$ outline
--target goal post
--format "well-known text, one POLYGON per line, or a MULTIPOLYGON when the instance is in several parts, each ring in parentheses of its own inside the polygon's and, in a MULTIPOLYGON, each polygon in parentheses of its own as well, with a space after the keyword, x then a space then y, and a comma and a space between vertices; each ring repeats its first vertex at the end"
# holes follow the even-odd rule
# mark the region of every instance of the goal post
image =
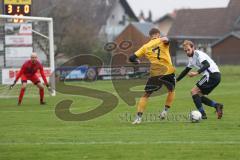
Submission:
POLYGON ((53 19, 48 17, 40 17, 24 16, 20 16, 2 15, 0 13, 0 19, 3 26, 2 20, 4 23, 8 23, 6 22, 15 19, 13 20, 18 20, 30 22, 34 23, 35 22, 46 22, 48 27, 43 28, 46 30, 47 30, 46 33, 48 35, 43 35, 45 34, 40 32, 42 31, 37 31, 32 28, 32 32, 33 34, 37 34, 39 36, 43 39, 46 39, 48 47, 46 47, 48 51, 49 56, 50 57, 46 58, 49 63, 49 67, 51 71, 51 75, 49 79, 49 83, 50 83, 52 90, 53 88, 52 96, 54 96, 56 95, 55 86, 55 71, 54 48, 54 40, 53 19))

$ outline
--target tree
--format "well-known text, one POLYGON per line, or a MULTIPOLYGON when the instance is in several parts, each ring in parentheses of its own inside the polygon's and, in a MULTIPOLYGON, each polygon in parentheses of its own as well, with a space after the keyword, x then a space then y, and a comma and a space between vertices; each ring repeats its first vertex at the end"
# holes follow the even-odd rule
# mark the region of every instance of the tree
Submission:
POLYGON ((146 21, 148 22, 152 22, 152 13, 149 9, 149 12, 148 17, 146 21))
POLYGON ((98 54, 95 50, 101 50, 102 46, 100 47, 100 43, 98 37, 99 32, 101 28, 105 23, 110 11, 114 4, 118 0, 110 0, 112 1, 104 0, 93 0, 89 1, 85 0, 54 0, 56 1, 48 0, 43 1, 49 6, 44 6, 44 4, 36 4, 40 6, 32 7, 39 12, 35 16, 44 16, 53 17, 54 21, 54 33, 56 48, 56 57, 58 53, 63 53, 68 56, 72 56, 80 54, 98 54))

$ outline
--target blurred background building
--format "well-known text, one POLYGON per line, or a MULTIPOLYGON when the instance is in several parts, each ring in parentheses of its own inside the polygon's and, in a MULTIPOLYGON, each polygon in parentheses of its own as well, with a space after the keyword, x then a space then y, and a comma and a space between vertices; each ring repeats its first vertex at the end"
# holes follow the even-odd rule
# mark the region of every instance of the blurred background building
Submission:
POLYGON ((240 8, 240 0, 230 0, 229 5, 225 8, 194 9, 186 9, 178 10, 175 21, 173 23, 168 35, 171 39, 173 44, 173 55, 176 56, 176 64, 182 64, 186 63, 186 59, 181 46, 182 42, 187 39, 191 40, 195 43, 197 48, 201 49, 206 52, 215 59, 218 63, 223 64, 239 64, 240 53, 239 42, 239 30, 240 8))
MULTIPOLYGON (((239 44, 240 38, 240 0, 230 0, 227 7, 198 9, 178 9, 153 20, 153 15, 151 9, 146 16, 143 11, 137 16, 132 7, 127 0, 93 0, 89 1, 83 0, 43 0, 39 1, 33 1, 32 6, 32 16, 54 17, 55 56, 57 60, 57 64, 61 64, 70 57, 81 54, 93 54, 103 59, 104 63, 109 65, 111 57, 114 53, 110 53, 102 48, 108 42, 114 42, 119 45, 122 41, 129 41, 133 44, 131 48, 123 51, 119 48, 113 52, 123 52, 128 55, 134 53, 138 48, 149 40, 148 33, 151 27, 156 27, 160 28, 162 35, 167 35, 171 40, 171 54, 176 65, 181 65, 186 63, 186 57, 183 52, 181 44, 186 39, 191 40, 196 43, 196 47, 206 52, 216 60, 219 64, 239 64, 240 52, 239 44)), ((3 12, 3 0, 0 0, 0 11, 3 12)), ((42 60, 49 58, 43 55, 42 60)), ((41 46, 42 42, 38 41, 38 45, 41 46)), ((38 47, 40 53, 42 48, 38 47)))

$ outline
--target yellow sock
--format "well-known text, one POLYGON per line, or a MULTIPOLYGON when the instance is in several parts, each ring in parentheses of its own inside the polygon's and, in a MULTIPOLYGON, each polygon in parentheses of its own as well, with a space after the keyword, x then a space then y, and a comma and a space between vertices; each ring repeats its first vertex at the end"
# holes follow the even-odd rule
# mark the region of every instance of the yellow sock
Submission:
POLYGON ((175 93, 173 90, 172 92, 168 92, 168 94, 165 105, 171 107, 175 97, 175 93))
POLYGON ((146 105, 148 100, 149 99, 145 97, 141 97, 138 104, 137 109, 137 111, 143 113, 146 107, 146 105))

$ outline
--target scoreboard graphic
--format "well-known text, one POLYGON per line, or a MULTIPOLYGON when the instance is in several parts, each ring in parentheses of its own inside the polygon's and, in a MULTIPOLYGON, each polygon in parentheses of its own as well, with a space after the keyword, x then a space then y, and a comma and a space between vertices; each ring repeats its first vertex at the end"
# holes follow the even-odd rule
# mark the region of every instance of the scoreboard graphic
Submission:
POLYGON ((31 10, 32 0, 3 0, 3 4, 4 14, 7 15, 26 16, 31 16, 31 10))

